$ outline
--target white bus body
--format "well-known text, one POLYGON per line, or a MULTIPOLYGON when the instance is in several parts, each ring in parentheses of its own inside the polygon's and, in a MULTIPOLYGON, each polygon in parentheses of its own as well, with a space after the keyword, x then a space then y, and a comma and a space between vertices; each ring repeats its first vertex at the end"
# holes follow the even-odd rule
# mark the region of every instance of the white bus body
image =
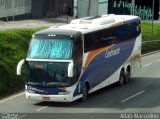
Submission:
MULTIPOLYGON (((86 99, 88 94, 98 90, 109 85, 117 82, 120 85, 127 83, 132 75, 140 69, 141 65, 141 23, 140 18, 136 16, 118 15, 104 15, 99 17, 88 17, 71 21, 71 23, 66 25, 56 27, 56 26, 51 27, 48 29, 40 31, 34 34, 32 39, 30 45, 27 58, 25 60, 27 76, 27 81, 25 86, 26 92, 26 98, 41 101, 67 102, 71 102, 80 98, 84 101, 86 99)), ((20 74, 21 66, 24 61, 21 61, 17 68, 17 73, 20 74)))

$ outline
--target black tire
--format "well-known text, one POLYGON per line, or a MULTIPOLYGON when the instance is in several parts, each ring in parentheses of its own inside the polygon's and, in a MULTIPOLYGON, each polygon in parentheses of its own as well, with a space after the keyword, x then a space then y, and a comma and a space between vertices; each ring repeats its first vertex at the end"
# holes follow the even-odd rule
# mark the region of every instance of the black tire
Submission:
POLYGON ((129 83, 128 82, 130 79, 130 73, 131 73, 129 68, 127 68, 125 75, 125 83, 129 83))
POLYGON ((87 99, 88 95, 88 88, 86 84, 84 84, 82 91, 82 99, 81 97, 80 101, 85 101, 87 99))
POLYGON ((125 77, 124 70, 121 70, 118 83, 118 86, 122 86, 123 85, 125 81, 125 77))

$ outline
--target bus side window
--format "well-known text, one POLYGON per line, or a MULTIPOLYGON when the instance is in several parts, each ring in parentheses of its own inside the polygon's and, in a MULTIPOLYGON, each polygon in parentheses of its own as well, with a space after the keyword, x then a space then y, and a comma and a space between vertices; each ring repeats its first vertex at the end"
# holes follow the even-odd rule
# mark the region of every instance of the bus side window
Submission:
POLYGON ((112 45, 118 42, 116 42, 116 37, 108 37, 106 38, 100 38, 99 44, 100 46, 100 48, 112 45))
POLYGON ((123 41, 135 38, 140 34, 141 30, 139 26, 135 26, 134 24, 127 23, 129 24, 125 24, 121 26, 116 26, 118 27, 113 28, 113 34, 117 37, 119 41, 123 41))
POLYGON ((97 48, 98 44, 97 46, 99 39, 99 33, 97 32, 93 32, 95 33, 89 33, 84 35, 84 52, 87 52, 92 51, 97 49, 98 47, 97 48))
POLYGON ((98 47, 100 48, 108 46, 113 44, 116 43, 116 38, 113 34, 112 32, 112 28, 108 29, 107 29, 100 31, 100 35, 99 44, 98 42, 99 46, 98 47))
POLYGON ((74 53, 74 57, 77 59, 81 59, 83 54, 82 40, 82 39, 83 38, 79 37, 75 40, 75 44, 74 48, 75 52, 74 53))

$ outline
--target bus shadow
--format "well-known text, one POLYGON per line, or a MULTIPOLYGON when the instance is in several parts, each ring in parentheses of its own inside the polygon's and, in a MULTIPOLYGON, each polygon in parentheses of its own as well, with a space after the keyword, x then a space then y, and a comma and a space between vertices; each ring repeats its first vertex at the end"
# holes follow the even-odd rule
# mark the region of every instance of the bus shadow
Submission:
POLYGON ((115 84, 113 84, 100 90, 93 93, 89 95, 87 100, 83 102, 75 101, 71 103, 66 103, 48 102, 41 102, 34 105, 38 106, 59 107, 70 108, 118 108, 122 110, 122 109, 129 108, 150 108, 160 106, 160 100, 159 102, 160 96, 158 95, 160 92, 160 78, 154 78, 138 77, 134 77, 129 82, 121 87, 117 87, 117 85, 115 84), (140 95, 139 95, 136 97, 125 102, 123 102, 123 100, 133 95, 139 93, 137 92, 143 91, 145 92, 140 95))

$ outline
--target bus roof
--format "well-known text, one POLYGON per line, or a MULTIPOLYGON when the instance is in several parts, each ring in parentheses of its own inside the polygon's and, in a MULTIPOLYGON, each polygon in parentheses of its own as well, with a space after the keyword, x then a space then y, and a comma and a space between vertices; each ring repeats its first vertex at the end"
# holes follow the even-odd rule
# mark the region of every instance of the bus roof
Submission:
POLYGON ((66 29, 68 30, 64 29, 60 29, 60 28, 55 29, 54 27, 54 29, 48 28, 50 29, 45 29, 37 32, 33 35, 37 36, 46 35, 46 36, 53 35, 58 35, 71 36, 75 36, 80 34, 80 32, 76 30, 66 29))
MULTIPOLYGON (((140 23, 140 18, 138 16, 124 15, 118 15, 111 14, 107 15, 104 15, 96 17, 87 17, 79 19, 72 20, 70 23, 71 24, 68 24, 60 26, 53 26, 46 30, 45 31, 46 32, 55 32, 59 34, 64 34, 73 35, 79 33, 77 32, 81 32, 83 34, 89 33, 90 32, 97 31, 102 29, 109 28, 116 26, 122 25, 129 22, 136 22, 140 23)), ((42 31, 44 32, 44 30, 42 31)))

